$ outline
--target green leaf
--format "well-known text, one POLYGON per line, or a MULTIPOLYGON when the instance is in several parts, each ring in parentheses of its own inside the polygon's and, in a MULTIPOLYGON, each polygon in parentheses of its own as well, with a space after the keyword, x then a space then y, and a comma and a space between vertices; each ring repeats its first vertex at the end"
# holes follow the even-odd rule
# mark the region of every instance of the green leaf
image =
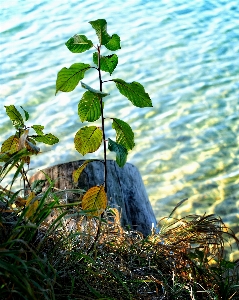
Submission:
POLYGON ((33 125, 30 127, 34 129, 34 130, 37 134, 37 135, 41 136, 44 135, 43 131, 42 131, 44 128, 44 126, 40 125, 33 125))
POLYGON ((85 210, 92 210, 92 212, 88 213, 92 216, 99 216, 103 213, 106 208, 107 204, 107 196, 103 185, 99 186, 95 186, 89 189, 85 194, 82 199, 82 209, 85 210))
POLYGON ((68 40, 65 44, 69 50, 73 53, 81 53, 86 51, 90 49, 93 45, 92 41, 87 39, 88 38, 84 35, 80 35, 76 34, 68 40))
POLYGON ((17 129, 22 128, 20 127, 24 127, 24 122, 22 116, 19 111, 18 111, 14 105, 8 105, 10 106, 5 106, 7 115, 8 115, 12 122, 14 127, 17 129))
POLYGON ((95 152, 100 146, 102 142, 103 134, 101 129, 95 126, 86 126, 82 128, 76 133, 74 141, 76 150, 84 156, 85 154, 95 152))
POLYGON ((31 136, 34 140, 38 142, 42 142, 49 145, 52 145, 59 142, 59 139, 55 136, 53 134, 49 133, 49 134, 34 136, 31 136))
POLYGON ((84 93, 78 105, 78 114, 82 122, 86 121, 91 122, 95 121, 99 119, 101 115, 101 111, 100 100, 98 96, 93 93, 89 91, 88 91, 84 93))
POLYGON ((109 42, 111 37, 110 36, 107 32, 107 23, 105 19, 97 19, 99 20, 91 21, 89 22, 95 30, 99 40, 100 45, 104 45, 108 43, 109 42))
POLYGON ((14 153, 18 151, 19 139, 19 138, 14 135, 13 135, 8 138, 8 139, 4 141, 1 148, 1 152, 5 153, 8 152, 10 154, 14 153))
POLYGON ((123 146, 115 142, 109 138, 108 139, 108 149, 116 153, 116 161, 119 166, 119 167, 123 167, 125 165, 127 158, 128 153, 127 149, 123 146))
POLYGON ((125 122, 119 119, 115 118, 113 118, 112 128, 116 130, 116 143, 117 143, 123 146, 128 150, 133 149, 134 145, 135 145, 134 140, 134 134, 130 126, 125 122))
POLYGON ((24 112, 25 117, 25 121, 27 121, 29 118, 29 113, 21 106, 20 105, 21 108, 24 112))
MULTIPOLYGON (((100 68, 102 71, 109 72, 111 76, 118 63, 118 58, 116 54, 112 54, 114 55, 105 56, 101 56, 100 59, 100 68)), ((96 53, 93 53, 93 61, 98 67, 98 52, 94 52, 96 53)))
POLYGON ((88 85, 84 83, 81 81, 81 86, 91 92, 97 95, 101 98, 110 95, 107 93, 105 93, 98 90, 92 88, 88 85))
POLYGON ((56 85, 56 93, 59 91, 65 92, 69 92, 75 89, 81 79, 85 78, 84 77, 85 72, 91 68, 89 64, 80 63, 76 63, 72 65, 71 65, 69 69, 68 68, 64 68, 59 71, 57 76, 56 85))
POLYGON ((150 98, 148 93, 145 92, 144 88, 141 84, 137 82, 127 83, 124 80, 120 79, 113 79, 112 82, 113 80, 116 84, 116 86, 121 94, 128 98, 133 104, 134 105, 138 107, 152 107, 152 102, 150 98))
POLYGON ((108 50, 115 51, 121 49, 120 44, 120 38, 117 34, 113 34, 111 38, 107 44, 105 46, 108 50))

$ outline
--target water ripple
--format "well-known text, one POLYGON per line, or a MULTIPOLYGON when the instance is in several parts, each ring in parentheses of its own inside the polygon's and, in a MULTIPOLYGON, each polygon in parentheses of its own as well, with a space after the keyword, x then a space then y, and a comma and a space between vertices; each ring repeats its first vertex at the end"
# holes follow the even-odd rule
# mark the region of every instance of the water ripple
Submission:
MULTIPOLYGON (((189 200, 180 208, 179 213, 188 212, 192 213, 219 212, 224 216, 230 212, 229 223, 238 224, 238 211, 232 199, 238 199, 239 92, 239 9, 236 1, 218 0, 203 1, 195 0, 192 7, 186 0, 161 1, 143 0, 124 1, 92 1, 64 0, 60 2, 47 0, 21 2, 14 0, 2 3, 1 48, 1 87, 0 94, 2 106, 12 104, 24 107, 30 111, 32 118, 31 123, 46 125, 47 130, 59 136, 62 142, 49 152, 49 147, 42 146, 43 155, 33 161, 33 168, 44 167, 48 165, 81 158, 74 149, 73 144, 74 133, 82 126, 77 115, 77 104, 82 93, 80 87, 70 94, 60 94, 54 97, 56 74, 63 66, 68 67, 76 61, 91 61, 91 53, 80 56, 70 53, 64 45, 65 41, 76 33, 82 33, 97 43, 94 33, 88 21, 100 18, 107 18, 109 34, 117 33, 121 36, 122 48, 117 54, 119 58, 119 65, 113 76, 130 81, 134 80, 142 82, 153 101, 154 109, 140 109, 132 106, 115 91, 113 84, 104 85, 113 98, 107 99, 105 107, 107 115, 119 117, 129 122, 134 130, 136 138, 136 147, 128 157, 140 169, 150 197, 158 216, 167 215, 176 203, 187 196, 189 200)), ((1 123, 0 133, 2 141, 8 136, 7 129, 11 126, 2 107, 0 111, 1 123)), ((84 81, 94 85, 94 73, 89 73, 84 81)), ((109 123, 106 134, 112 134, 109 123)))

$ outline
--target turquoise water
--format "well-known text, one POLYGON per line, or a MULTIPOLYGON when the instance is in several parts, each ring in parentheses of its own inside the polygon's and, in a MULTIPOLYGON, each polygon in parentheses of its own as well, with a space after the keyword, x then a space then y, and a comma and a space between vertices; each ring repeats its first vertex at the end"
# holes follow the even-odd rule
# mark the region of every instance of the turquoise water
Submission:
MULTIPOLYGON (((91 52, 78 55, 68 51, 64 44, 70 37, 77 33, 83 34, 97 43, 94 32, 88 21, 103 18, 107 20, 109 34, 117 33, 121 36, 122 48, 118 53, 119 64, 112 77, 142 83, 152 99, 154 107, 141 109, 132 106, 128 101, 113 90, 113 84, 105 84, 103 89, 111 94, 105 104, 106 116, 115 116, 128 122, 133 128, 136 138, 136 146, 129 156, 129 161, 138 167, 142 175, 150 199, 158 218, 169 214, 178 202, 187 197, 188 199, 178 210, 179 215, 191 213, 217 213, 235 229, 239 231, 239 38, 239 10, 237 0, 198 0, 192 1, 180 0, 142 1, 138 0, 126 1, 112 0, 96 1, 63 0, 19 1, 12 0, 1 3, 1 61, 0 88, 1 106, 0 112, 1 124, 1 142, 11 134, 7 130, 11 127, 2 105, 21 105, 31 113, 31 119, 28 125, 37 124, 45 125, 46 132, 51 132, 59 137, 61 142, 53 148, 42 145, 43 154, 31 161, 34 170, 58 163, 83 158, 74 150, 73 141, 75 132, 82 126, 77 115, 77 105, 83 91, 80 87, 71 93, 60 93, 55 97, 55 83, 57 72, 63 67, 67 67, 76 62, 91 62, 91 52)), ((96 74, 92 71, 83 81, 98 89, 94 79, 96 74)), ((107 126, 107 136, 111 136, 110 122, 107 126)), ((89 155, 84 157, 101 156, 101 150, 94 155, 89 155)))

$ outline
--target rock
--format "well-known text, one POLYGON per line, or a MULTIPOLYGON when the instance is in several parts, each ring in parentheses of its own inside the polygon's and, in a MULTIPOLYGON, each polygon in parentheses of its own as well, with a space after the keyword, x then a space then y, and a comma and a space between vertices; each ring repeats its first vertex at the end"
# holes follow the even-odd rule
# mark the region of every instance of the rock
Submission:
MULTIPOLYGON (((152 231, 152 227, 155 227, 157 222, 151 205, 148 198, 141 176, 137 168, 133 165, 127 162, 124 167, 120 168, 114 160, 107 160, 107 190, 108 206, 117 208, 121 215, 121 225, 125 228, 129 227, 134 230, 138 230, 145 236, 149 235, 152 231)), ((52 180, 56 180, 55 187, 62 190, 75 188, 75 184, 73 183, 72 174, 78 167, 84 163, 84 160, 79 160, 53 166, 43 170, 52 180)), ((98 185, 102 185, 104 180, 104 165, 102 161, 98 160, 89 163, 85 168, 80 177, 78 182, 77 187, 81 189, 87 190, 92 187, 98 185)), ((39 179, 45 179, 43 172, 39 171, 30 178, 30 182, 39 179)), ((70 195, 70 196, 74 202, 75 195, 70 195)))

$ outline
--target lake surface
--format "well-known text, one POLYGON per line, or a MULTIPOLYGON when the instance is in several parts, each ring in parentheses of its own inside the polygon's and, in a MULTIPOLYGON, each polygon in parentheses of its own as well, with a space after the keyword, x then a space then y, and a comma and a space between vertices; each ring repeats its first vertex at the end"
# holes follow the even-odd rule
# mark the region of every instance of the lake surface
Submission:
MULTIPOLYGON (((60 93, 55 96, 55 82, 58 71, 63 67, 67 67, 76 62, 91 63, 92 50, 81 54, 72 54, 64 44, 70 37, 77 33, 84 34, 96 44, 97 40, 89 21, 103 18, 107 20, 109 34, 117 33, 121 38, 121 50, 117 51, 120 63, 111 77, 121 78, 128 82, 137 81, 144 85, 153 102, 153 108, 136 108, 115 90, 112 83, 104 84, 104 91, 111 94, 105 102, 105 116, 121 118, 130 124, 135 133, 136 147, 130 152, 128 161, 136 165, 141 173, 150 199, 158 219, 169 214, 182 199, 189 198, 177 210, 178 215, 212 213, 220 215, 225 222, 238 232, 239 228, 239 12, 238 0, 196 0, 192 2, 184 0, 158 1, 135 0, 129 1, 110 0, 98 1, 60 0, 23 1, 12 0, 1 3, 1 48, 0 57, 1 65, 0 84, 1 109, 0 143, 11 135, 11 123, 6 116, 3 105, 13 104, 17 107, 22 106, 30 112, 29 126, 36 124, 45 125, 45 133, 50 132, 60 137, 60 143, 53 147, 41 145, 42 154, 32 160, 32 168, 36 171, 41 168, 71 160, 82 159, 81 155, 75 151, 73 141, 75 133, 82 125, 77 114, 77 106, 83 92, 80 86, 70 93, 60 93)), ((93 70, 85 77, 84 82, 97 88, 96 74, 93 70)), ((114 138, 110 122, 106 127, 108 137, 114 138)), ((84 156, 85 158, 102 156, 102 148, 96 154, 84 156)), ((110 78, 105 72, 104 79, 110 78)))

